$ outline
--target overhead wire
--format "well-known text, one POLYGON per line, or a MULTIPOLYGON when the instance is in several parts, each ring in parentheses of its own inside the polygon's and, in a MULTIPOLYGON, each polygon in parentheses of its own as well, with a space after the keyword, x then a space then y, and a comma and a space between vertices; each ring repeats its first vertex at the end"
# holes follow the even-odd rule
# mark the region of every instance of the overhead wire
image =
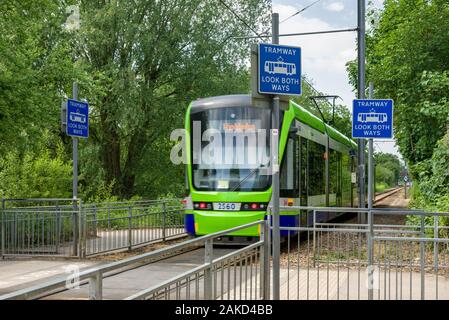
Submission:
POLYGON ((317 0, 312 3, 297 11, 288 17, 281 21, 280 20, 280 24, 299 14, 311 7, 317 3, 321 1, 322 0, 317 0))
MULTIPOLYGON (((283 24, 281 23, 285 22, 291 18, 303 12, 314 5, 323 0, 317 0, 312 3, 306 6, 301 9, 297 10, 296 12, 279 22, 279 24, 283 24)), ((268 33, 270 29, 270 27, 263 32, 262 33, 261 35, 264 35, 268 33)))
MULTIPOLYGON (((220 3, 228 10, 240 21, 250 30, 262 41, 264 41, 264 39, 263 35, 264 35, 271 29, 268 29, 262 33, 260 34, 255 30, 251 27, 249 23, 233 10, 233 8, 228 5, 224 0, 219 0, 220 3)), ((317 0, 307 5, 301 9, 297 10, 297 11, 281 21, 280 20, 280 24, 303 12, 309 8, 313 6, 323 0, 317 0)), ((318 95, 322 95, 322 92, 318 91, 304 76, 302 80, 307 83, 314 93, 314 94, 318 95)), ((223 47, 225 44, 231 37, 228 37, 223 43, 223 47)), ((330 102, 326 100, 329 106, 332 106, 330 102)))
POLYGON ((235 10, 227 4, 223 1, 225 0, 219 0, 220 3, 224 6, 239 20, 249 29, 255 34, 263 41, 265 41, 264 40, 260 34, 250 26, 250 24, 245 21, 240 15, 235 12, 235 10))

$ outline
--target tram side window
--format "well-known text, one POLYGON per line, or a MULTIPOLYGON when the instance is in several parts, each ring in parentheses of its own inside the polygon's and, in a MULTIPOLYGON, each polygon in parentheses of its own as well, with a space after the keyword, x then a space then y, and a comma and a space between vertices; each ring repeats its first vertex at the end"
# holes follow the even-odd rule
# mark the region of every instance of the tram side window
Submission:
MULTIPOLYGON (((305 200, 307 200, 307 154, 308 156, 307 149, 307 139, 301 137, 300 142, 301 149, 300 156, 300 161, 301 167, 299 168, 300 172, 300 186, 301 196, 305 197, 305 200)), ((299 159, 298 162, 299 164, 299 159)))
POLYGON ((298 158, 299 154, 297 148, 298 148, 298 144, 296 140, 290 137, 287 141, 286 150, 285 150, 281 164, 280 179, 280 197, 298 197, 299 192, 298 179, 298 158))
POLYGON ((324 156, 325 150, 325 146, 319 144, 311 141, 309 143, 309 179, 308 184, 309 192, 309 196, 325 194, 325 161, 324 156))
POLYGON ((330 206, 341 206, 341 153, 331 149, 329 157, 329 188, 330 206))
POLYGON ((342 205, 345 206, 351 206, 351 194, 352 190, 351 175, 351 168, 352 170, 351 162, 352 160, 349 154, 342 154, 342 205))

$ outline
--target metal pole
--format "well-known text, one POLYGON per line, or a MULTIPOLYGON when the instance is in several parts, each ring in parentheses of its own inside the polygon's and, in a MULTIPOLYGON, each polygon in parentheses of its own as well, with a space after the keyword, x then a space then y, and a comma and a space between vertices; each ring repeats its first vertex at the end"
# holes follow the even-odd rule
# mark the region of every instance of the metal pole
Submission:
MULTIPOLYGON (((439 260, 438 254, 439 252, 439 243, 436 241, 434 243, 434 269, 437 275, 438 272, 439 260)), ((435 214, 434 219, 434 239, 437 240, 439 237, 439 216, 435 214)), ((437 292, 438 295, 438 289, 436 292, 437 292)), ((437 282, 436 282, 437 284, 439 283, 437 282)))
POLYGON ((376 202, 376 163, 374 160, 373 163, 374 161, 373 166, 373 191, 374 189, 373 194, 373 202, 376 202))
POLYGON ((5 252, 5 244, 6 238, 5 234, 6 230, 5 225, 6 222, 5 215, 6 202, 4 198, 2 198, 2 202, 1 221, 1 257, 4 258, 5 252))
MULTIPOLYGON (((425 245, 424 241, 420 240, 420 274, 421 282, 420 280, 421 288, 421 300, 425 300, 425 245)), ((425 238, 425 224, 424 215, 421 215, 421 219, 420 234, 421 239, 425 238)))
POLYGON ((86 217, 86 213, 83 209, 83 204, 81 199, 78 199, 77 203, 78 203, 79 226, 79 228, 80 250, 80 254, 81 258, 85 258, 86 256, 87 240, 87 230, 86 226, 87 222, 86 217))
MULTIPOLYGON (((72 137, 73 147, 73 198, 77 200, 78 194, 78 138, 74 137, 72 137)), ((76 100, 78 99, 78 86, 77 82, 73 82, 73 99, 76 100)))
POLYGON ((97 273, 89 278, 89 300, 102 300, 103 296, 102 291, 103 291, 103 287, 102 280, 103 277, 101 272, 97 272, 97 273))
MULTIPOLYGON (((272 154, 272 183, 273 223, 273 300, 280 300, 280 235, 279 190, 279 163, 278 155, 279 151, 277 146, 272 154)), ((279 96, 274 94, 272 101, 272 126, 274 138, 278 141, 279 137, 279 96)), ((279 13, 272 13, 272 44, 279 44, 279 13)))
MULTIPOLYGON (((72 137, 72 143, 73 165, 73 189, 74 209, 74 246, 73 248, 74 252, 75 257, 78 255, 79 235, 80 226, 79 223, 78 210, 76 206, 77 205, 76 201, 78 196, 78 140, 76 137, 72 137)), ((73 82, 72 89, 73 99, 76 100, 78 99, 78 86, 77 82, 73 82)))
POLYGON ((368 273, 368 300, 373 300, 374 292, 373 293, 374 285, 374 268, 373 270, 374 247, 373 236, 374 238, 373 223, 373 215, 371 209, 368 212, 368 225, 369 231, 367 235, 367 245, 368 267, 367 269, 368 273))
MULTIPOLYGON (((368 275, 369 279, 368 286, 368 300, 373 300, 374 273, 373 266, 373 229, 373 217, 372 213, 373 201, 373 138, 369 139, 368 162, 368 215, 367 220, 368 218, 369 231, 367 240, 368 252, 368 275)), ((374 89, 373 82, 369 82, 369 99, 373 99, 373 93, 374 89)))
POLYGON ((128 250, 131 251, 132 247, 132 208, 133 207, 129 206, 128 211, 128 250))
POLYGON ((264 300, 269 300, 270 298, 269 290, 270 282, 270 268, 269 245, 269 234, 270 230, 269 225, 269 220, 265 220, 260 226, 261 230, 260 239, 263 240, 263 246, 259 249, 261 250, 260 259, 260 268, 261 272, 260 277, 261 289, 260 287, 261 293, 261 298, 264 300))
MULTIPOLYGON (((371 198, 370 196, 371 202, 371 207, 372 207, 375 200, 375 165, 374 154, 373 139, 370 139, 369 146, 369 152, 372 152, 369 156, 369 161, 371 161, 371 163, 369 163, 369 173, 371 176, 371 181, 368 182, 371 189, 371 198)), ((370 99, 374 99, 374 83, 370 81, 369 86, 369 97, 370 99)))
POLYGON ((404 181, 404 199, 407 199, 407 181, 404 181))
POLYGON ((205 256, 204 263, 210 265, 204 271, 204 299, 207 300, 212 300, 213 298, 213 289, 212 272, 213 250, 213 239, 209 239, 205 241, 205 256))
MULTIPOLYGON (((365 28, 365 0, 358 0, 358 99, 364 99, 365 97, 365 28)), ((358 161, 359 183, 359 208, 365 208, 365 143, 364 139, 358 139, 357 141, 359 154, 358 161)), ((364 222, 361 218, 359 213, 359 222, 364 223, 364 222)))
MULTIPOLYGON (((373 140, 371 137, 369 140, 368 161, 368 209, 372 210, 373 202, 373 140)), ((370 82, 369 85, 369 99, 373 99, 373 93, 374 87, 372 82, 370 82)))
POLYGON ((166 204, 165 202, 161 205, 163 205, 163 209, 162 226, 162 237, 164 243, 166 240, 166 218, 167 212, 166 208, 166 204))
POLYGON ((330 174, 329 170, 330 170, 329 166, 330 156, 330 139, 326 128, 325 133, 326 131, 327 140, 325 148, 325 152, 326 156, 325 161, 325 188, 325 202, 327 207, 331 206, 330 205, 329 201, 330 201, 329 195, 330 189, 330 174))

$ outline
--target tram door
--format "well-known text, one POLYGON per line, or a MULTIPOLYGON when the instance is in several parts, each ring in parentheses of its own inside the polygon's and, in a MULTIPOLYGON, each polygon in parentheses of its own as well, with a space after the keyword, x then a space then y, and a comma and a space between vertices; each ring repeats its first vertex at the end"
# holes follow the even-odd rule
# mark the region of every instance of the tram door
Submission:
MULTIPOLYGON (((308 160, 309 159, 308 154, 308 140, 303 137, 298 136, 299 142, 298 144, 299 148, 299 171, 298 169, 299 177, 298 176, 299 184, 299 190, 300 206, 307 206, 308 192, 307 188, 308 180, 308 174, 309 170, 308 169, 309 165, 308 160)), ((301 226, 308 226, 307 211, 301 211, 301 215, 300 222, 301 226)))

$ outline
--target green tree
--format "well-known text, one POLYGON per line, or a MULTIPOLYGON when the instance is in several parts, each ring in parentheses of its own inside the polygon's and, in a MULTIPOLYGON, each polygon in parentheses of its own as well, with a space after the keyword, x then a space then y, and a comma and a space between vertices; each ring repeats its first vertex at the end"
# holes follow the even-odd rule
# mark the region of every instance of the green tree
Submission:
MULTIPOLYGON (((392 98, 395 102, 395 114, 394 129, 400 152, 409 163, 413 164, 431 157, 436 143, 446 133, 446 125, 449 119, 449 84, 448 80, 449 60, 449 43, 446 38, 449 33, 449 3, 445 0, 386 0, 382 12, 371 12, 372 29, 367 38, 367 79, 375 83, 375 98, 392 98)), ((351 81, 354 87, 356 82, 356 64, 353 62, 348 65, 351 81)))
POLYGON ((65 161, 65 156, 62 145, 60 143, 56 155, 52 155, 48 149, 44 149, 39 153, 36 154, 31 151, 26 152, 20 156, 17 151, 10 151, 4 157, 0 159, 0 190, 2 197, 9 198, 70 198, 71 194, 72 176, 72 168, 71 164, 65 161))
POLYGON ((396 186, 400 178, 400 174, 403 169, 403 167, 399 159, 396 155, 387 153, 383 153, 379 152, 374 154, 374 162, 376 166, 376 183, 383 183, 390 187, 396 186))
MULTIPOLYGON (((75 37, 76 57, 90 78, 88 83, 82 85, 82 96, 90 100, 92 111, 92 125, 91 136, 85 147, 90 149, 89 153, 95 157, 83 162, 83 167, 95 166, 108 184, 114 182, 114 193, 128 198, 136 192, 147 195, 152 194, 156 191, 170 191, 166 186, 178 181, 183 182, 182 168, 173 168, 169 160, 169 150, 171 145, 168 140, 171 130, 182 127, 184 115, 188 102, 198 97, 249 91, 248 73, 245 64, 249 47, 243 43, 229 40, 232 35, 247 34, 247 27, 238 21, 233 14, 221 6, 219 1, 188 0, 109 2, 88 0, 80 2, 81 28, 75 37), (99 164, 91 164, 97 157, 99 164)), ((268 1, 243 0, 230 4, 235 12, 258 30, 266 29, 270 6, 268 1)))
POLYGON ((16 149, 23 153, 27 150, 36 150, 40 148, 41 138, 44 131, 50 131, 52 139, 48 140, 46 135, 48 146, 54 150, 59 140, 59 114, 61 98, 74 73, 67 41, 68 35, 61 26, 65 19, 64 7, 60 7, 60 2, 45 0, 26 0, 22 1, 0 1, 0 152, 4 153, 12 149, 16 149))
MULTIPOLYGON (((375 98, 393 98, 395 103, 395 119, 394 123, 395 135, 400 151, 407 163, 414 181, 413 188, 414 205, 444 209, 448 207, 447 200, 447 141, 444 137, 448 129, 449 117, 449 43, 447 39, 449 32, 449 4, 447 0, 385 0, 383 11, 371 10, 369 15, 371 26, 367 39, 367 79, 375 84, 375 98)), ((351 81, 355 88, 357 65, 351 61, 348 66, 351 81)))
MULTIPOLYGON (((253 0, 225 1, 234 12, 224 7, 222 1, 184 0, 147 1, 51 0, 0 1, 0 153, 0 173, 4 179, 2 187, 5 196, 68 196, 72 186, 62 179, 62 173, 71 180, 71 139, 60 131, 60 101, 71 96, 71 85, 73 81, 79 82, 80 92, 79 97, 90 101, 90 139, 80 141, 80 195, 86 199, 119 198, 137 195, 152 198, 165 194, 180 195, 184 187, 184 167, 171 165, 169 155, 172 144, 169 140, 171 130, 183 127, 186 108, 191 101, 199 97, 249 92, 249 41, 234 41, 232 36, 250 33, 248 27, 236 15, 245 20, 251 28, 259 32, 269 27, 271 4, 268 0, 253 0), (65 11, 69 5, 79 5, 81 22, 79 31, 70 31, 63 27, 69 14, 65 11), (17 181, 17 187, 12 187, 13 181, 17 181)), ((350 135, 350 114, 344 106, 336 105, 333 125, 346 135, 350 135)), ((299 98, 299 103, 320 117, 318 111, 307 96, 320 94, 305 82, 304 96, 299 98)), ((327 122, 332 120, 332 110, 329 104, 321 102, 320 107, 327 122)))

